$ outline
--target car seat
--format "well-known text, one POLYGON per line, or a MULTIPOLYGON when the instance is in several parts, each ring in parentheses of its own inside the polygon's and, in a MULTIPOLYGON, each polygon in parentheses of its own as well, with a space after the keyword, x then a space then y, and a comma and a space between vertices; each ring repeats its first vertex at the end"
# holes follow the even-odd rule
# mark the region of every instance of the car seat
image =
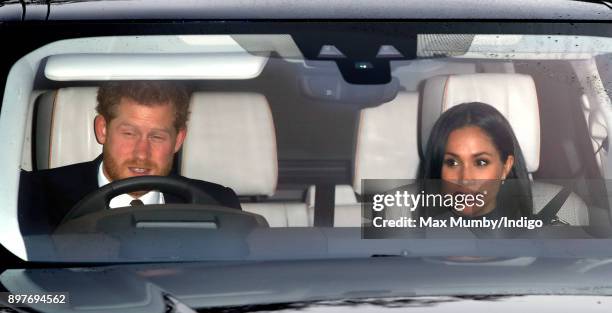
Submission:
POLYGON ((273 202, 264 200, 275 193, 278 179, 278 166, 275 127, 268 101, 262 94, 248 92, 197 92, 192 95, 190 107, 191 112, 187 136, 183 147, 180 171, 186 177, 214 182, 231 188, 242 198, 261 198, 265 201, 254 202, 241 201, 241 205, 244 210, 264 216, 271 227, 308 227, 309 223, 304 202, 273 202))
MULTIPOLYGON (((425 81, 420 119, 421 151, 425 151, 425 147, 432 127, 437 119, 443 112, 456 105, 467 102, 482 102, 493 106, 507 119, 512 127, 523 152, 528 172, 533 173, 538 170, 540 158, 540 121, 538 100, 535 83, 531 76, 522 74, 500 74, 478 73, 479 74, 449 75, 435 77, 425 81)), ((559 219, 572 225, 589 225, 589 214, 587 206, 577 194, 571 193, 557 213, 559 219)), ((533 214, 539 213, 550 200, 562 190, 563 186, 542 182, 532 181, 533 214)))

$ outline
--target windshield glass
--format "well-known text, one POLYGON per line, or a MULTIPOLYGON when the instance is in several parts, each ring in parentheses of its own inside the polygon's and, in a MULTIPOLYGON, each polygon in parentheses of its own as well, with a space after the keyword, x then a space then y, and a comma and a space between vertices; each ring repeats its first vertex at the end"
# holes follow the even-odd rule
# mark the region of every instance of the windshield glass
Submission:
MULTIPOLYGON (((6 84, 1 121, 5 136, 18 139, 19 148, 2 157, 2 170, 20 173, 4 179, 13 192, 4 200, 3 245, 28 260, 62 262, 126 262, 324 259, 400 255, 431 257, 457 257, 453 262, 497 261, 528 256, 600 255, 612 232, 607 178, 612 177, 607 124, 612 123, 612 104, 609 96, 611 37, 584 35, 565 35, 552 31, 541 34, 491 34, 423 32, 410 35, 355 31, 314 38, 305 34, 155 35, 76 38, 54 42, 29 53, 14 65, 6 84), (582 242, 573 247, 562 242, 582 242)), ((2 141, 3 147, 16 142, 2 141)))

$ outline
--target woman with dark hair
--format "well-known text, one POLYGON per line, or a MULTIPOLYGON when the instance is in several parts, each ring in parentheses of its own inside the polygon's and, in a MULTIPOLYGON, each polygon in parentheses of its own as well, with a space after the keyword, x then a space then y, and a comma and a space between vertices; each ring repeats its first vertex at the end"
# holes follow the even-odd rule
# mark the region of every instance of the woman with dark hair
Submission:
POLYGON ((481 201, 465 201, 461 206, 426 208, 421 214, 428 216, 442 216, 450 214, 474 218, 484 217, 497 219, 503 216, 514 219, 524 217, 532 217, 532 200, 530 182, 522 152, 511 126, 504 116, 493 107, 483 103, 473 102, 458 105, 444 112, 434 125, 429 137, 419 175, 425 185, 422 187, 428 195, 433 193, 457 196, 464 200, 470 197, 481 201))

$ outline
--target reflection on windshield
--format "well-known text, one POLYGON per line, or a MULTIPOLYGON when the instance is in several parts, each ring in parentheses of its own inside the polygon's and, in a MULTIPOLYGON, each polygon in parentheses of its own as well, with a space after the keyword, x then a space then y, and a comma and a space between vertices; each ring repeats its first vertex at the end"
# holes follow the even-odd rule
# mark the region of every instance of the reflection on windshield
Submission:
MULTIPOLYGON (((234 35, 126 36, 72 39, 41 48, 37 53, 43 61, 33 78, 32 115, 19 116, 32 125, 31 141, 23 141, 18 214, 3 222, 18 227, 30 258, 51 261, 176 261, 365 256, 432 253, 426 256, 471 255, 478 257, 507 257, 500 247, 483 247, 473 242, 509 239, 525 240, 570 239, 610 238, 610 209, 607 186, 612 167, 608 162, 608 122, 612 120, 611 102, 606 89, 612 76, 607 62, 612 49, 610 38, 589 36, 498 34, 421 34, 401 42, 399 37, 372 48, 373 57, 343 41, 311 46, 300 35, 234 35), (365 239, 404 239, 399 243, 369 242, 365 239), (448 250, 446 239, 466 239, 448 250), (424 239, 442 243, 413 243, 424 239), (369 72, 379 80, 366 81, 369 72), (341 244, 343 237, 355 246, 341 244)), ((547 254, 529 250, 528 256, 547 254)), ((556 255, 571 252, 552 249, 556 255)), ((368 37, 364 45, 378 42, 368 37)))

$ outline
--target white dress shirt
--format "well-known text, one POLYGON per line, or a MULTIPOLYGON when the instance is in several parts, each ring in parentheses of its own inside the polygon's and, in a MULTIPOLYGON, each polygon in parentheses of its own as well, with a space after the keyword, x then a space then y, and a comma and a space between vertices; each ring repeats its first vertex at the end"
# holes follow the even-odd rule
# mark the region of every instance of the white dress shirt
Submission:
MULTIPOLYGON (((110 200, 109 207, 112 209, 120 207, 124 207, 129 206, 131 201, 137 199, 141 200, 145 205, 156 204, 164 204, 165 202, 163 195, 161 192, 153 190, 145 194, 140 197, 136 198, 128 194, 122 194, 110 200)), ((110 182, 103 172, 103 162, 101 162, 98 172, 98 184, 100 188, 110 182)))

